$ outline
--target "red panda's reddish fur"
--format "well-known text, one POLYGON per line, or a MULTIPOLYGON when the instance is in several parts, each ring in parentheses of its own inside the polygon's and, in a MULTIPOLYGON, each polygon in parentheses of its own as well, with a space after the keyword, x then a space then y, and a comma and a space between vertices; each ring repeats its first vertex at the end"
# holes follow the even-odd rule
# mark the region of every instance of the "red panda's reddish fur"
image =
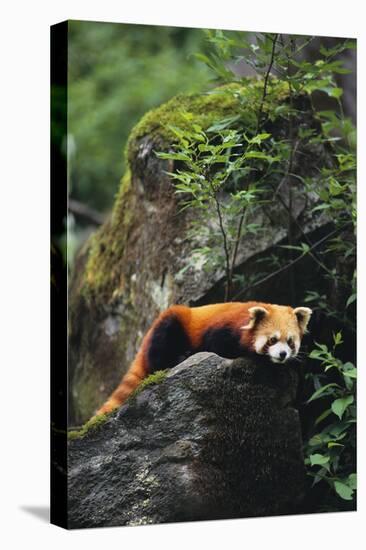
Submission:
MULTIPOLYGON (((240 344, 243 350, 253 351, 253 336, 256 326, 247 330, 242 330, 250 321, 251 317, 249 309, 255 307, 264 307, 269 313, 280 306, 258 302, 230 302, 190 308, 183 305, 174 305, 161 313, 154 322, 144 338, 137 354, 129 369, 122 379, 120 384, 101 408, 97 411, 97 415, 107 413, 120 406, 140 383, 151 371, 148 358, 148 351, 153 337, 161 323, 172 318, 178 319, 189 342, 191 354, 197 351, 213 351, 202 347, 202 341, 208 330, 216 330, 220 331, 222 326, 240 335, 240 344)), ((289 313, 295 311, 290 307, 286 308, 289 313)), ((167 367, 162 363, 161 370, 167 367)))

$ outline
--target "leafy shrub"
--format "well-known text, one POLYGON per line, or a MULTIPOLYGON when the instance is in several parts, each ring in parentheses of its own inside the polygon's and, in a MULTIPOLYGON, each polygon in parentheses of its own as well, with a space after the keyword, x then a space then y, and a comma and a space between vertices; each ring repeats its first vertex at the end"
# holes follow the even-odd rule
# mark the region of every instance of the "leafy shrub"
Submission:
POLYGON ((323 370, 320 374, 308 374, 314 384, 315 392, 308 398, 308 403, 320 399, 329 404, 316 419, 314 423, 313 433, 305 446, 306 463, 309 467, 309 475, 314 477, 313 485, 322 481, 326 482, 330 488, 335 490, 339 497, 345 500, 353 500, 356 487, 356 475, 353 470, 355 465, 356 387, 357 370, 353 363, 340 361, 335 355, 335 349, 342 344, 342 336, 339 332, 333 336, 333 349, 329 349, 325 344, 316 343, 316 348, 310 353, 310 358, 321 362, 323 370), (335 371, 337 381, 329 381, 328 374, 330 370, 335 371))

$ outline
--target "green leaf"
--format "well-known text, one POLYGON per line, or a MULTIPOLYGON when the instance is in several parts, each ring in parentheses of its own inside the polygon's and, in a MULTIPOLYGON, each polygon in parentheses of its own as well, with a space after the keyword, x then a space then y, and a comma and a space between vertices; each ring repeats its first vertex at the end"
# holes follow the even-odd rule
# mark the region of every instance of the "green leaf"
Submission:
POLYGON ((240 115, 234 115, 236 116, 231 116, 223 119, 209 127, 206 131, 209 132, 216 132, 224 129, 230 126, 234 123, 240 120, 240 115))
POLYGON ((225 155, 215 155, 211 160, 212 164, 221 163, 226 163, 228 161, 228 157, 225 155))
POLYGON ((331 457, 323 455, 317 453, 309 456, 311 466, 318 465, 323 465, 328 463, 331 457))
POLYGON ((338 87, 333 87, 335 88, 332 88, 329 94, 330 96, 335 98, 338 99, 342 96, 343 92, 343 89, 338 87))
POLYGON ((324 386, 320 387, 317 391, 316 390, 308 400, 307 403, 309 403, 322 396, 323 393, 331 387, 340 387, 338 384, 334 383, 329 383, 324 386))
POLYGON ((333 424, 330 428, 328 427, 329 434, 333 436, 335 439, 339 440, 344 438, 346 434, 346 431, 348 427, 348 422, 344 421, 342 422, 337 422, 333 424))
POLYGON ((190 157, 182 153, 164 153, 160 152, 162 153, 156 153, 159 158, 163 159, 174 160, 189 161, 190 159, 190 157))
POLYGON ((312 211, 313 212, 320 210, 323 210, 328 209, 332 206, 328 203, 323 203, 313 208, 312 211))
POLYGON ((276 162, 280 160, 280 157, 278 156, 273 157, 261 151, 253 151, 246 152, 244 156, 247 160, 247 158, 254 158, 266 160, 270 163, 276 162))
POLYGON ((318 446, 323 444, 323 438, 321 434, 315 434, 309 441, 309 445, 313 447, 318 446))
POLYGON ((348 306, 350 305, 355 301, 357 296, 356 293, 352 294, 348 299, 346 305, 346 307, 350 307, 348 306))
POLYGON ((357 377, 357 370, 352 363, 348 362, 343 365, 343 376, 356 379, 357 377))
POLYGON ((313 359, 322 360, 323 362, 324 357, 323 352, 320 350, 312 350, 310 354, 309 353, 309 358, 313 359))
POLYGON ((257 144, 262 144, 260 143, 271 136, 271 134, 269 133, 261 133, 248 140, 248 143, 257 144))
POLYGON ((334 483, 334 487, 337 493, 342 499, 347 500, 352 500, 353 498, 353 489, 351 488, 347 485, 346 484, 339 481, 335 481, 334 483))
POLYGON ((195 53, 194 56, 197 59, 208 65, 210 65, 211 61, 208 56, 205 55, 201 53, 195 53))
POLYGON ((335 334, 333 332, 333 336, 334 344, 336 346, 342 343, 342 334, 343 333, 339 332, 335 334))
POLYGON ((348 476, 347 484, 351 489, 356 490, 357 488, 357 474, 355 473, 353 473, 348 476))
POLYGON ((357 378, 357 369, 355 368, 351 369, 350 370, 343 373, 344 376, 355 379, 357 378))
POLYGON ((333 412, 334 412, 341 420, 344 413, 348 406, 354 402, 354 398, 353 395, 348 395, 348 396, 336 399, 332 404, 331 407, 333 412))
POLYGON ((302 246, 288 245, 279 245, 279 247, 286 249, 294 250, 303 251, 303 250, 302 246))
POLYGON ((314 425, 316 426, 317 425, 323 420, 329 416, 332 412, 333 411, 329 408, 328 408, 320 415, 319 415, 315 421, 314 425))

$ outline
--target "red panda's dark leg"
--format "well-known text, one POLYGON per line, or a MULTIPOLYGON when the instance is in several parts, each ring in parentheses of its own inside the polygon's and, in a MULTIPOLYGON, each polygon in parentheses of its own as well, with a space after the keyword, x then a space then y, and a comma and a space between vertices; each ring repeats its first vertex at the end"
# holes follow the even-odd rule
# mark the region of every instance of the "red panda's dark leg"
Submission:
POLYGON ((147 368, 147 375, 156 371, 173 367, 186 357, 192 353, 190 340, 180 319, 175 313, 173 313, 161 319, 155 326, 151 334, 145 353, 147 368))
POLYGON ((236 358, 247 354, 247 350, 240 342, 241 335, 240 331, 229 325, 223 325, 210 328, 203 333, 202 340, 199 351, 207 351, 215 353, 223 357, 230 358, 236 358))

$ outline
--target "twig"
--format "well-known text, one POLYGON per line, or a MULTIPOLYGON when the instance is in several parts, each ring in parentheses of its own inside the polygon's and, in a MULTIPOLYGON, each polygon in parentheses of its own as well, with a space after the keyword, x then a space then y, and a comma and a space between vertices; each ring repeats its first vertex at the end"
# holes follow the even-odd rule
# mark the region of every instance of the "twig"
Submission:
POLYGON ((68 207, 69 211, 75 215, 85 219, 87 221, 97 226, 103 224, 104 218, 102 214, 90 207, 74 199, 69 199, 68 203, 68 207))
POLYGON ((242 228, 245 220, 246 223, 248 208, 249 207, 243 207, 243 211, 242 211, 239 223, 236 237, 235 241, 235 245, 232 257, 231 266, 231 274, 234 270, 241 236, 242 228))
POLYGON ((208 182, 211 189, 211 192, 215 202, 215 205, 219 221, 219 224, 222 235, 225 255, 226 269, 225 268, 226 273, 226 277, 227 281, 225 293, 225 302, 228 300, 231 289, 231 280, 230 259, 229 250, 228 246, 226 233, 222 217, 221 206, 219 201, 217 197, 217 192, 214 188, 209 178, 208 177, 208 182))
MULTIPOLYGON (((296 225, 297 229, 299 230, 301 235, 307 243, 307 244, 311 246, 312 244, 310 240, 305 233, 303 229, 296 218, 291 215, 290 212, 289 207, 281 196, 282 195, 278 195, 277 199, 278 198, 283 206, 291 217, 291 222, 296 225)), ((329 274, 332 274, 331 270, 327 268, 325 264, 314 254, 310 254, 311 256, 318 265, 325 271, 329 274)), ((271 188, 275 190, 276 189, 270 181, 271 188)))
POLYGON ((231 290, 231 281, 230 260, 226 234, 223 223, 221 210, 219 202, 216 195, 214 196, 216 208, 219 220, 219 223, 223 238, 223 240, 226 262, 226 266, 227 282, 225 296, 225 301, 227 301, 229 297, 231 290))
POLYGON ((275 53, 276 43, 278 39, 279 34, 275 34, 273 41, 271 55, 270 62, 267 69, 264 82, 263 91, 262 97, 257 117, 257 120, 256 135, 258 134, 261 124, 261 120, 264 103, 267 93, 267 89, 269 76, 273 66, 275 53))
MULTIPOLYGON (((264 81, 262 97, 261 100, 257 116, 257 122, 255 134, 256 136, 260 130, 262 114, 265 100, 267 95, 267 91, 269 76, 272 69, 275 57, 275 53, 276 43, 278 39, 279 34, 275 34, 273 40, 270 61, 266 73, 264 81)), ((231 281, 234 268, 237 257, 242 230, 243 226, 246 216, 248 206, 243 206, 241 214, 239 221, 235 244, 230 270, 230 281, 231 281)))
MULTIPOLYGON (((287 81, 288 85, 290 105, 289 122, 289 128, 288 128, 290 143, 290 154, 287 172, 287 181, 289 182, 288 189, 289 194, 288 201, 288 241, 290 246, 293 245, 292 233, 293 219, 293 212, 292 208, 293 204, 293 197, 292 188, 290 184, 290 179, 288 175, 292 170, 295 151, 295 144, 293 122, 293 96, 291 82, 289 78, 290 76, 290 57, 285 49, 287 60, 287 71, 288 79, 287 81)), ((294 271, 291 267, 289 275, 292 301, 295 301, 295 288, 294 271)), ((290 260, 293 260, 293 253, 291 249, 289 249, 288 254, 290 260)))
MULTIPOLYGON (((289 234, 289 244, 291 244, 291 226, 295 224, 302 236, 309 245, 311 245, 310 241, 307 237, 297 220, 292 214, 291 188, 289 189, 290 197, 289 205, 288 206, 279 194, 280 189, 285 182, 290 181, 290 176, 297 176, 292 173, 294 161, 297 150, 300 141, 294 139, 293 116, 292 112, 293 110, 293 93, 290 80, 288 80, 288 84, 290 104, 290 108, 291 110, 289 118, 289 135, 291 147, 290 148, 290 156, 286 172, 276 189, 270 184, 274 191, 273 199, 278 197, 281 203, 288 213, 289 218, 288 222, 289 234)), ((314 261, 325 271, 329 274, 332 272, 317 258, 316 254, 310 254, 314 261)), ((287 75, 290 75, 290 56, 286 52, 287 62, 287 75)))
POLYGON ((244 294, 249 290, 262 284, 266 282, 272 278, 285 271, 301 260, 304 256, 312 251, 328 240, 348 226, 352 224, 352 222, 347 222, 344 226, 337 228, 321 239, 312 245, 310 249, 293 260, 260 280, 248 286, 237 293, 233 298, 234 301, 244 294))
POLYGON ((276 198, 283 184, 286 182, 290 175, 293 176, 297 177, 296 174, 292 174, 293 160, 296 154, 298 146, 299 146, 299 140, 294 141, 294 145, 293 149, 292 146, 290 152, 290 157, 287 169, 282 179, 275 190, 273 197, 274 198, 276 198))

